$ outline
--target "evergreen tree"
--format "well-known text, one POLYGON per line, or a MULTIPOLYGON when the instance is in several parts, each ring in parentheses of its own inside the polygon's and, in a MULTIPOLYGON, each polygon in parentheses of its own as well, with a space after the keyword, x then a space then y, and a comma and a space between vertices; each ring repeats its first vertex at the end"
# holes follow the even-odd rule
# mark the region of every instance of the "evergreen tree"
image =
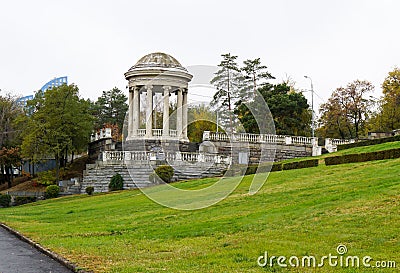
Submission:
POLYGON ((92 105, 92 109, 93 113, 96 118, 95 125, 96 129, 100 129, 107 124, 118 125, 119 130, 122 131, 125 116, 127 111, 129 107, 127 103, 127 98, 122 91, 115 87, 108 91, 103 91, 102 95, 98 98, 94 105, 92 105))
POLYGON ((243 91, 241 97, 241 99, 248 101, 256 96, 256 92, 258 88, 262 85, 266 83, 266 80, 271 79, 275 79, 267 70, 266 72, 267 67, 261 64, 260 58, 257 58, 253 60, 248 59, 244 61, 244 66, 240 69, 244 74, 245 84, 246 82, 246 87, 242 89, 243 91))
POLYGON ((214 85, 217 91, 216 91, 211 102, 211 106, 215 108, 222 113, 226 113, 229 119, 229 130, 226 130, 230 133, 234 133, 234 123, 232 113, 234 104, 237 99, 239 95, 240 90, 243 85, 243 77, 238 66, 236 62, 237 56, 234 56, 229 53, 221 55, 223 59, 219 65, 220 69, 215 73, 215 77, 209 82, 214 85))

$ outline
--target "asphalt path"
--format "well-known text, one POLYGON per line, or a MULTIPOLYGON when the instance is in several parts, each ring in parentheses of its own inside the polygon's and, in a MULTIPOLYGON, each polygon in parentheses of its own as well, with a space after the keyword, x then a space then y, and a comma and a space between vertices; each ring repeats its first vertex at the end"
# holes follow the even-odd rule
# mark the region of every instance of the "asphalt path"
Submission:
POLYGON ((0 226, 0 273, 69 273, 73 272, 56 261, 41 252, 27 243, 22 241, 0 226))

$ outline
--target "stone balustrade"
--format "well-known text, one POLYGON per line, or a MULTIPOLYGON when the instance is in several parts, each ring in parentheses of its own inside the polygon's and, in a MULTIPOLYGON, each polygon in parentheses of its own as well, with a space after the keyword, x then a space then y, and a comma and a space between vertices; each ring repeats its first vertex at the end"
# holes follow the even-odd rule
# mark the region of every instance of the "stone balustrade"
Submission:
POLYGON ((306 145, 311 146, 317 142, 316 138, 300 136, 287 136, 283 135, 261 134, 235 133, 231 135, 225 134, 227 133, 216 132, 204 131, 203 136, 203 141, 221 141, 244 142, 265 143, 284 144, 288 144, 306 145))
POLYGON ((108 138, 112 138, 112 132, 111 128, 106 128, 102 129, 97 132, 92 134, 91 137, 91 142, 93 142, 102 139, 108 138))
POLYGON ((142 151, 103 151, 101 159, 104 163, 119 164, 123 161, 146 161, 165 160, 169 162, 182 161, 195 163, 195 162, 223 164, 229 165, 231 162, 231 158, 228 156, 216 154, 205 153, 183 152, 170 152, 162 153, 142 151))

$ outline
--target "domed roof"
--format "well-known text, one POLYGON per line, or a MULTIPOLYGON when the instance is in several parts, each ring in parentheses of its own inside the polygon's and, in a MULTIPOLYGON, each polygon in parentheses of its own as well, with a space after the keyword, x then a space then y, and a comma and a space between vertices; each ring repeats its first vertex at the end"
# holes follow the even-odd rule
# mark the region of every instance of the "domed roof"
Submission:
POLYGON ((156 53, 151 53, 146 55, 139 59, 139 60, 135 65, 131 67, 130 71, 134 69, 141 68, 176 68, 181 69, 186 71, 186 70, 175 58, 168 54, 159 52, 154 52, 156 53))

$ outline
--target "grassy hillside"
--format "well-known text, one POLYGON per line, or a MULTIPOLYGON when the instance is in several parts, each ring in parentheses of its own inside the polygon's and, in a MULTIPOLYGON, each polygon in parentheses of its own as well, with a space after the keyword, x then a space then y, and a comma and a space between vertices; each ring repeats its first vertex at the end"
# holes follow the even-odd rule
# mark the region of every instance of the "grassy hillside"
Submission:
MULTIPOLYGON (((336 248, 340 243, 347 246, 349 255, 370 256, 375 260, 397 260, 397 269, 335 268, 326 265, 322 268, 290 268, 289 272, 398 272, 400 265, 399 253, 400 245, 400 159, 332 166, 328 166, 271 173, 263 188, 256 195, 248 196, 247 192, 252 176, 247 177, 233 194, 219 204, 197 211, 178 211, 159 206, 148 199, 139 191, 135 190, 91 196, 74 196, 39 202, 19 207, 0 209, 0 220, 81 266, 100 272, 288 272, 277 266, 261 268, 257 264, 257 258, 266 251, 271 255, 297 256, 314 255, 319 258, 330 253, 337 255, 336 248)), ((206 186, 217 179, 203 179, 177 184, 183 188, 206 186)))
POLYGON ((380 151, 398 148, 400 148, 400 141, 395 141, 397 142, 391 142, 379 144, 368 146, 359 147, 351 148, 339 151, 332 153, 324 154, 320 156, 316 157, 308 157, 291 159, 282 161, 283 162, 289 162, 300 161, 310 159, 323 159, 327 157, 343 155, 350 154, 363 153, 380 151))

